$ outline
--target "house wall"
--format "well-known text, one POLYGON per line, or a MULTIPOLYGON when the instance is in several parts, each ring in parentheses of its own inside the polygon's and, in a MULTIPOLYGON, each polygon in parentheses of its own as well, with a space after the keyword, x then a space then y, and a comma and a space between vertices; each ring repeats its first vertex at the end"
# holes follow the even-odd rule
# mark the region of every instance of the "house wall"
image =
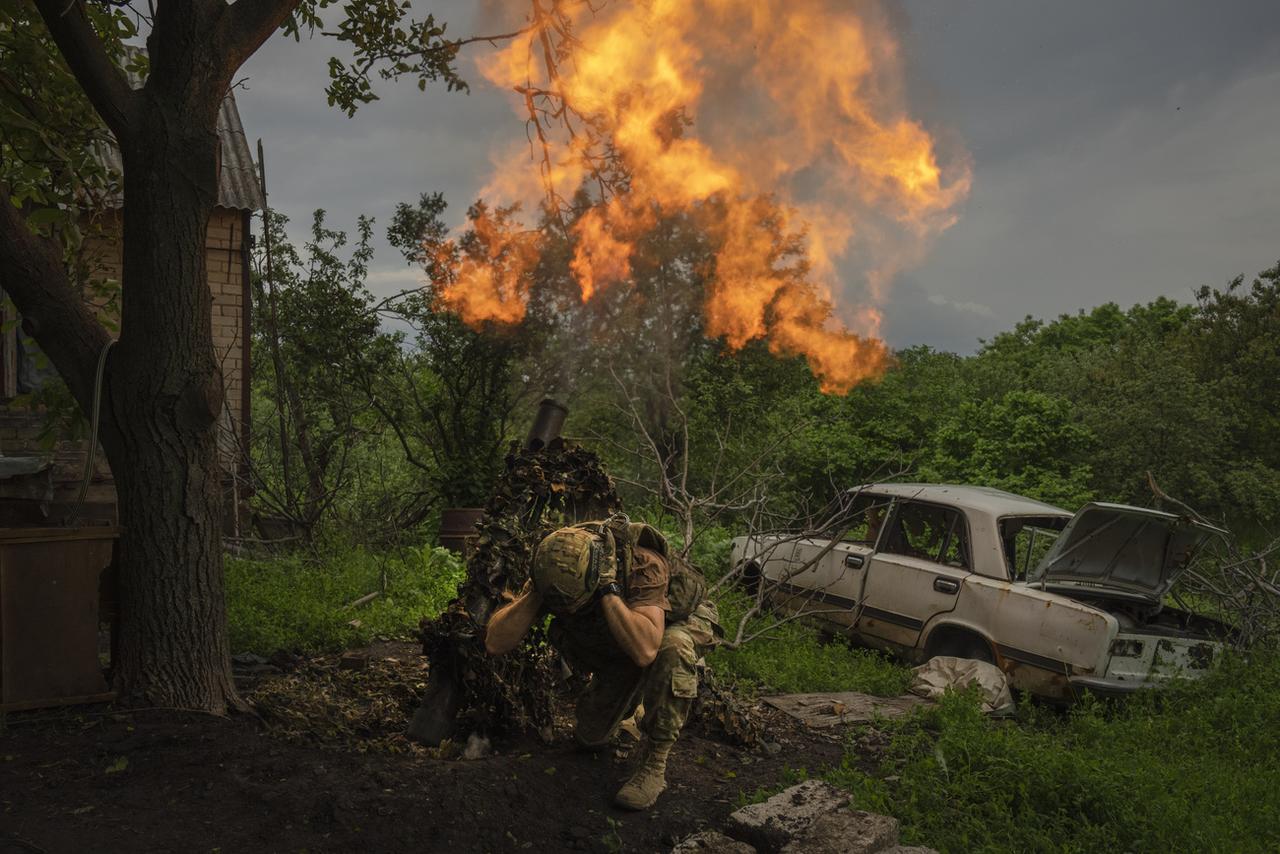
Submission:
MULTIPOLYGON (((249 219, 239 210, 216 208, 211 215, 205 249, 209 283, 213 301, 211 317, 215 356, 221 363, 226 390, 224 412, 220 422, 221 445, 228 477, 241 467, 241 450, 247 438, 243 428, 247 369, 244 256, 247 246, 245 227, 249 219)), ((53 467, 37 475, 3 478, 4 470, 0 466, 0 525, 15 524, 14 502, 52 499, 54 503, 74 500, 79 489, 88 441, 62 441, 58 442, 52 455, 53 467)), ((0 399, 0 455, 50 455, 40 439, 44 416, 0 399)), ((119 211, 101 225, 103 237, 87 240, 86 258, 93 280, 121 280, 123 246, 113 237, 120 229, 119 211)), ((104 505, 114 504, 114 493, 109 470, 100 452, 88 501, 104 505)), ((104 305, 104 313, 114 312, 114 306, 104 305)))
MULTIPOLYGON (((243 253, 245 242, 243 212, 218 208, 211 219, 206 242, 206 255, 209 282, 213 297, 212 326, 215 354, 221 363, 226 391, 227 420, 223 427, 236 432, 242 423, 247 364, 244 295, 245 291, 243 253)), ((230 442, 233 453, 238 446, 233 438, 230 442)))

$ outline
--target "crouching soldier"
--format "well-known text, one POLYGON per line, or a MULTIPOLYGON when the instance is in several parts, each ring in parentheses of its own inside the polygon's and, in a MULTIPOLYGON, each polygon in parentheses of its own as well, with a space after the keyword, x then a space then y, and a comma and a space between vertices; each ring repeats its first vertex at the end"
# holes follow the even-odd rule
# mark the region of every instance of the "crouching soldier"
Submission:
POLYGON ((605 522, 589 522, 557 530, 538 543, 533 556, 530 581, 516 599, 492 615, 486 629, 485 642, 488 653, 498 656, 515 648, 535 622, 546 612, 554 616, 548 638, 574 671, 592 673, 591 681, 577 703, 575 737, 587 749, 606 746, 620 725, 643 703, 641 729, 645 735, 639 766, 614 797, 617 805, 631 809, 649 809, 664 789, 667 758, 687 718, 698 689, 697 662, 723 636, 714 604, 705 598, 706 582, 696 569, 671 553, 658 530, 617 516, 605 522))

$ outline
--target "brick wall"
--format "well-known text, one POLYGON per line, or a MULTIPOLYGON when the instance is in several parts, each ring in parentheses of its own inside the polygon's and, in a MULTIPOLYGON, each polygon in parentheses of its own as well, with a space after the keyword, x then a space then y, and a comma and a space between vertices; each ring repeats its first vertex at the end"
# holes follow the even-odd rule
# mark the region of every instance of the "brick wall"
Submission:
POLYGON ((211 219, 206 245, 206 259, 210 288, 213 294, 212 327, 215 355, 221 364, 225 384, 224 447, 233 459, 239 442, 245 375, 244 309, 243 300, 244 286, 242 248, 245 242, 242 212, 218 208, 211 219))

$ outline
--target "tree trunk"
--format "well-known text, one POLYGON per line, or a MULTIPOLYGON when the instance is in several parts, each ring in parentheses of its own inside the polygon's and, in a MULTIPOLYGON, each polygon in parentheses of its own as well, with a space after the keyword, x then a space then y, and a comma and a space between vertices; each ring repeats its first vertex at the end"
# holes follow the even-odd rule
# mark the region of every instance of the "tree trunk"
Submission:
POLYGON ((111 456, 124 532, 120 552, 120 597, 123 620, 114 685, 126 703, 200 709, 219 713, 240 705, 230 673, 220 541, 219 467, 212 435, 186 435, 167 426, 165 414, 136 397, 137 414, 121 426, 124 449, 111 456))
POLYGON ((217 190, 216 114, 195 117, 169 99, 147 92, 141 132, 122 148, 125 168, 124 249, 121 338, 111 353, 109 386, 110 428, 104 435, 104 445, 116 483, 123 534, 120 555, 122 625, 116 671, 116 688, 128 702, 219 711, 240 705, 230 672, 221 553, 221 475, 216 426, 225 392, 211 337, 211 295, 206 274, 205 235, 217 190))

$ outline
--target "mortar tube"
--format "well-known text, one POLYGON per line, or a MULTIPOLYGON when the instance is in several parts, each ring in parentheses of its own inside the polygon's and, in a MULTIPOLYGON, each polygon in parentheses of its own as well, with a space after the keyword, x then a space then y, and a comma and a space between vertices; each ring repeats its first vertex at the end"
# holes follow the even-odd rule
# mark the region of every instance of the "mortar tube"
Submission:
POLYGON ((568 407, 549 397, 543 399, 540 403, 525 444, 525 449, 531 451, 538 451, 544 449, 560 436, 563 426, 568 414, 568 407))

